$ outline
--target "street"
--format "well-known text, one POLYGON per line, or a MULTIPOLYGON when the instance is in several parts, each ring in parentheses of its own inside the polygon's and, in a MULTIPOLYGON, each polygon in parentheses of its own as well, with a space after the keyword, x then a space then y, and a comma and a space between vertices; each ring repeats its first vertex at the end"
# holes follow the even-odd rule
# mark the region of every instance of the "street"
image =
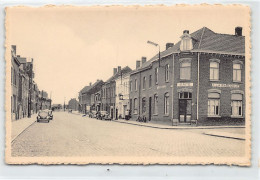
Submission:
MULTIPOLYGON (((12 144, 12 156, 22 156, 26 157, 45 156, 64 156, 68 157, 75 156, 199 156, 203 157, 207 156, 216 157, 228 157, 243 156, 245 152, 245 141, 241 140, 226 138, 210 136, 202 134, 205 130, 169 129, 159 129, 126 124, 109 121, 103 121, 65 112, 53 112, 54 119, 48 123, 35 123, 27 129, 14 140, 12 144)), ((229 131, 238 131, 232 129, 229 131)))

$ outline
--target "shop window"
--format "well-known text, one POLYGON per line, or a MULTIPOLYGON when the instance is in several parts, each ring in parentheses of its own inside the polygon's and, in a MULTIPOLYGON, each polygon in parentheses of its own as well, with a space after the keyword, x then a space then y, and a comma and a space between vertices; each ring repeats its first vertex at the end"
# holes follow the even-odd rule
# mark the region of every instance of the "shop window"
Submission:
POLYGON ((210 80, 216 81, 219 80, 219 62, 213 61, 211 61, 210 64, 210 80))
POLYGON ((169 93, 165 93, 164 98, 164 114, 167 115, 169 114, 169 93))
POLYGON ((241 82, 242 67, 242 64, 240 63, 233 63, 233 81, 236 82, 241 82))
POLYGON ((242 110, 242 94, 237 94, 235 93, 231 95, 231 104, 232 116, 239 117, 243 115, 242 110))
POLYGON ((154 114, 158 114, 158 95, 156 95, 158 94, 154 95, 154 114))
POLYGON ((220 106, 220 94, 216 92, 211 92, 213 93, 209 93, 208 96, 208 116, 219 116, 220 112, 219 114, 220 106))
POLYGON ((146 77, 143 77, 143 89, 147 88, 146 87, 146 77))
POLYGON ((144 114, 146 111, 146 98, 144 98, 146 97, 142 98, 142 113, 144 114))
POLYGON ((138 108, 137 105, 138 107, 137 102, 137 98, 135 98, 134 101, 134 114, 137 114, 138 112, 138 108))
POLYGON ((169 80, 169 65, 168 63, 165 67, 165 81, 168 82, 169 80))
POLYGON ((155 84, 158 84, 158 68, 155 68, 155 84))
POLYGON ((149 88, 151 88, 152 84, 152 75, 150 75, 149 78, 149 88))
POLYGON ((180 65, 180 79, 183 80, 190 80, 191 76, 191 62, 189 61, 183 61, 185 62, 181 62, 180 65))

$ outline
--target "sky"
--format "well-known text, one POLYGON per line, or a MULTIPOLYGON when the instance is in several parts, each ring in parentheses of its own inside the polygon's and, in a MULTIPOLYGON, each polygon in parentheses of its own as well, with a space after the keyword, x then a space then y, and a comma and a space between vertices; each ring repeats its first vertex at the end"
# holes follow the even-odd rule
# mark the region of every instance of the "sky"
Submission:
POLYGON ((33 8, 17 7, 8 9, 6 24, 8 40, 8 45, 17 45, 17 53, 23 57, 29 57, 34 59, 34 64, 35 80, 40 90, 46 90, 49 95, 52 94, 53 103, 59 103, 63 104, 64 100, 67 102, 72 98, 77 98, 80 90, 91 82, 93 83, 98 79, 105 81, 111 77, 113 73, 113 68, 118 66, 135 68, 136 60, 140 60, 142 56, 146 56, 148 60, 158 53, 158 48, 147 43, 148 40, 158 43, 161 47, 161 50, 165 50, 165 43, 170 42, 177 43, 184 30, 188 29, 191 33, 205 26, 217 33, 234 34, 236 26, 246 27, 249 17, 245 15, 246 9, 240 6, 236 6, 232 8, 229 6, 196 6, 154 7, 150 6, 144 7, 139 7, 135 6, 129 7, 64 7, 33 8))

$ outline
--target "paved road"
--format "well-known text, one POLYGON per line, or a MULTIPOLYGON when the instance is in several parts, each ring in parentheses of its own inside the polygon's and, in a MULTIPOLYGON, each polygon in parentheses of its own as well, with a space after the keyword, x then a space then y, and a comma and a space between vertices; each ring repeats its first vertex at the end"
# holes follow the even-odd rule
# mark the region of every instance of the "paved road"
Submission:
POLYGON ((14 140, 12 147, 12 156, 24 156, 28 157, 33 156, 115 156, 220 156, 243 156, 245 152, 245 142, 240 140, 216 137, 204 135, 200 131, 182 130, 173 130, 157 129, 137 126, 109 121, 102 121, 64 112, 54 112, 54 120, 49 123, 35 123, 14 140))

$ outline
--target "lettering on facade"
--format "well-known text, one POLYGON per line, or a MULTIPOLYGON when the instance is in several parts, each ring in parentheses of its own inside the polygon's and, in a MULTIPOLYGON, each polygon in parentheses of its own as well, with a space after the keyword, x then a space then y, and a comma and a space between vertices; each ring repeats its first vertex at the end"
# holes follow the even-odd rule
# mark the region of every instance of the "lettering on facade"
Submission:
POLYGON ((239 88, 239 85, 237 84, 224 84, 212 83, 212 87, 225 88, 239 88))
POLYGON ((166 85, 162 85, 164 86, 158 86, 157 89, 161 89, 166 88, 166 85))
POLYGON ((193 83, 177 83, 177 87, 192 87, 193 85, 193 83))

